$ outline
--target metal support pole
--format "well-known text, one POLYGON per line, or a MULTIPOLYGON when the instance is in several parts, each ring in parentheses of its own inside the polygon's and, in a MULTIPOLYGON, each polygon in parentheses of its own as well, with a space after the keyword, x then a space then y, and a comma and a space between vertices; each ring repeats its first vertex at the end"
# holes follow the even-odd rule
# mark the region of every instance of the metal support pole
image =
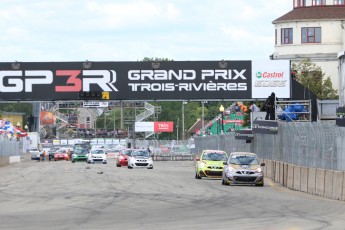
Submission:
POLYGON ((183 100, 182 105, 182 141, 184 141, 185 137, 185 126, 184 111, 184 106, 185 102, 183 100))

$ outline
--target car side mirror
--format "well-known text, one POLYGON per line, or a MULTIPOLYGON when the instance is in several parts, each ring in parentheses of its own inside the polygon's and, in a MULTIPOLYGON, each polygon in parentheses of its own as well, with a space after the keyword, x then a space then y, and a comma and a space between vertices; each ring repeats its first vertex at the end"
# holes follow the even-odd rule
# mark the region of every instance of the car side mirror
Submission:
POLYGON ((260 166, 265 166, 265 163, 261 163, 260 166))
POLYGON ((195 158, 196 161, 200 161, 200 158, 195 158))

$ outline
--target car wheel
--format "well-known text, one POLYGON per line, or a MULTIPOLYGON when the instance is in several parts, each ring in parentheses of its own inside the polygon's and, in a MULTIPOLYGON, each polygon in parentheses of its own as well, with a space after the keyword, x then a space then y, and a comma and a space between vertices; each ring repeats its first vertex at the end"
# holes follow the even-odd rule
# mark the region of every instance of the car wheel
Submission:
POLYGON ((223 177, 222 180, 222 185, 225 185, 225 182, 223 177))
POLYGON ((117 167, 121 167, 121 165, 120 164, 116 164, 117 167))
POLYGON ((153 169, 153 165, 152 167, 148 167, 147 169, 153 169))
POLYGON ((264 182, 262 180, 262 183, 255 184, 255 186, 259 187, 263 187, 264 186, 264 182))
POLYGON ((196 171, 195 178, 197 179, 201 179, 201 178, 196 171))
POLYGON ((103 164, 107 164, 107 162, 103 162, 103 164))
POLYGON ((229 186, 230 186, 230 182, 227 178, 226 180, 225 178, 224 185, 229 186))
POLYGON ((70 162, 75 163, 75 161, 72 161, 70 162))
POLYGON ((130 166, 128 166, 128 169, 132 169, 132 167, 130 166))

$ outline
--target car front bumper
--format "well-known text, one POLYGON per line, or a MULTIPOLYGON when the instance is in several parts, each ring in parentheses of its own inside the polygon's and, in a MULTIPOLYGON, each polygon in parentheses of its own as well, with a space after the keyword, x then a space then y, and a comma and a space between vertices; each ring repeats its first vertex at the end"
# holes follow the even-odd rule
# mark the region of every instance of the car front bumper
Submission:
POLYGON ((227 172, 226 175, 227 179, 233 184, 258 184, 263 183, 263 179, 264 177, 262 173, 260 173, 253 171, 237 171, 233 172, 227 172))

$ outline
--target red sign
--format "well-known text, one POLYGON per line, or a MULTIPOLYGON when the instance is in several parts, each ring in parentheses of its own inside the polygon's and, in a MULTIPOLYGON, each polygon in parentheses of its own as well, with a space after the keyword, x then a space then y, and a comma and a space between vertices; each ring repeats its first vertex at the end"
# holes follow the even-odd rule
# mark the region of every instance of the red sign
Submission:
POLYGON ((154 122, 154 132, 173 132, 173 126, 174 128, 173 122, 154 122))

